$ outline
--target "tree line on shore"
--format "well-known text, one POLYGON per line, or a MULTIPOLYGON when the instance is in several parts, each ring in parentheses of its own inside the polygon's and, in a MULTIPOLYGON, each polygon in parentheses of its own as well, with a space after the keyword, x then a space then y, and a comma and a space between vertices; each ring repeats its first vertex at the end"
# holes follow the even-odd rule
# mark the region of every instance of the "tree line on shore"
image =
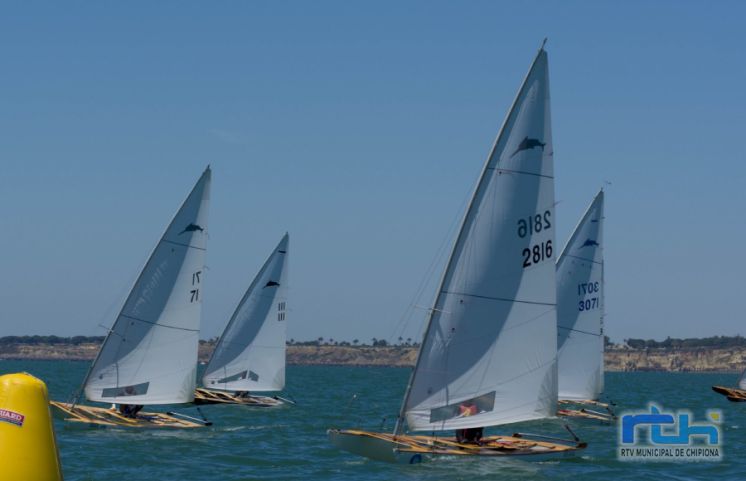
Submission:
POLYGON ((38 344, 55 344, 76 345, 94 343, 100 343, 104 341, 104 336, 81 336, 63 337, 52 335, 44 336, 34 335, 32 336, 8 336, 0 337, 0 345, 19 344, 37 345, 38 344))
MULTIPOLYGON (((24 344, 29 345, 77 345, 94 343, 99 344, 103 342, 105 336, 80 336, 64 337, 52 335, 45 336, 37 335, 30 336, 8 336, 0 337, 0 345, 24 344)), ((418 347, 419 343, 413 342, 411 338, 404 339, 399 337, 397 342, 391 342, 384 339, 371 338, 370 343, 356 339, 349 341, 341 341, 330 338, 320 337, 310 341, 298 341, 291 339, 287 341, 287 345, 306 346, 339 346, 362 347, 391 347, 395 346, 406 347, 418 347)), ((218 338, 212 338, 208 340, 200 340, 200 344, 215 344, 218 338)))
MULTIPOLYGON (((651 339, 625 339, 622 347, 639 350, 646 349, 731 348, 746 348, 746 338, 737 334, 736 336, 715 336, 703 338, 688 338, 682 339, 669 337, 662 341, 658 341, 651 339)), ((394 341, 383 339, 373 338, 368 342, 358 339, 350 341, 319 337, 317 339, 306 341, 287 340, 287 345, 294 346, 332 346, 355 347, 419 347, 419 343, 407 338, 400 337, 394 341)), ((0 345, 22 344, 33 345, 51 344, 58 345, 100 344, 104 340, 104 336, 79 336, 65 337, 50 335, 46 336, 34 335, 32 336, 8 336, 0 337, 0 345)), ((214 344, 218 338, 213 338, 208 340, 201 340, 200 344, 214 344)), ((605 341, 607 347, 615 347, 606 336, 605 341)))
POLYGON ((667 337, 665 340, 661 341, 637 339, 625 339, 625 345, 633 349, 678 349, 701 348, 742 348, 746 347, 746 338, 736 334, 736 336, 715 336, 703 338, 687 338, 683 339, 667 337))

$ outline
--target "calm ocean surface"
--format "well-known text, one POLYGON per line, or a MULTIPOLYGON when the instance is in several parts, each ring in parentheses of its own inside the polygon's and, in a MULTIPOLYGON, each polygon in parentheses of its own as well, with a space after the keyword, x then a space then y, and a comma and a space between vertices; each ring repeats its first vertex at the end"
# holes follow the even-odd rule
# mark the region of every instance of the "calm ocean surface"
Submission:
MULTIPOLYGON (((728 481, 746 479, 746 403, 731 403, 709 390, 712 384, 733 385, 736 374, 608 373, 606 379, 607 395, 619 405, 617 410, 645 408, 648 401, 655 401, 667 409, 691 408, 697 421, 704 421, 704 410, 710 408, 723 409, 724 460, 718 463, 643 463, 621 462, 616 459, 617 427, 579 422, 572 423, 579 436, 590 445, 579 457, 547 462, 529 462, 513 460, 447 459, 416 466, 400 466, 371 461, 337 450, 327 441, 325 430, 330 427, 361 428, 390 430, 408 377, 409 369, 309 366, 289 366, 287 391, 298 401, 298 405, 271 409, 253 409, 237 406, 206 406, 201 409, 215 425, 210 428, 176 431, 77 428, 56 421, 56 428, 66 481, 201 480, 449 480, 704 480, 717 478, 728 481)), ((26 371, 46 381, 53 399, 66 400, 84 376, 88 362, 0 361, 0 374, 26 371)), ((505 427, 497 432, 510 433, 517 431, 565 435, 561 422, 545 421, 505 427)), ((182 412, 192 415, 195 408, 178 408, 182 412)))

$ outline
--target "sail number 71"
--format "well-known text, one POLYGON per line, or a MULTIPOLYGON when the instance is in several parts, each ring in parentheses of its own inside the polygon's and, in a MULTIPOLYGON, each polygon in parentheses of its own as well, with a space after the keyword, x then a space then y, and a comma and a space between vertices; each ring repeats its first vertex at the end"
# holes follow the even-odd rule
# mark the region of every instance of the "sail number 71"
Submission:
POLYGON ((190 290, 190 303, 195 303, 193 302, 199 301, 199 288, 201 271, 197 271, 192 274, 192 285, 194 288, 190 290))

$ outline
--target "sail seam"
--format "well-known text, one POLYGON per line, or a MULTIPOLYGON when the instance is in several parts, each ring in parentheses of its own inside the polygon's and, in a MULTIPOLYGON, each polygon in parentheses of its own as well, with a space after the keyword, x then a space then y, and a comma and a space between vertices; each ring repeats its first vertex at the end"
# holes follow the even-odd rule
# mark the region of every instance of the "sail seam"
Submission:
POLYGON ((162 324, 155 322, 149 321, 131 316, 121 314, 121 318, 122 317, 130 319, 149 324, 161 327, 179 330, 194 332, 199 332, 199 329, 190 329, 173 326, 162 324))
POLYGON ((565 254, 566 257, 569 257, 597 264, 602 265, 603 265, 603 262, 599 262, 594 260, 582 257, 569 254, 565 254))
POLYGON ((585 334, 597 337, 601 337, 601 334, 592 333, 587 331, 579 330, 558 325, 558 328, 568 330, 574 332, 585 334))
POLYGON ((556 303, 549 303, 532 301, 528 301, 516 299, 503 298, 486 296, 465 293, 459 292, 453 292, 444 290, 440 292, 444 294, 458 295, 477 298, 492 300, 508 302, 514 302, 528 304, 539 305, 552 306, 556 306, 556 303))
POLYGON ((180 243, 164 239, 163 238, 163 242, 184 247, 196 249, 204 251, 206 251, 206 248, 199 247, 190 245, 188 244, 180 243))
POLYGON ((548 175, 530 172, 524 171, 514 170, 497 167, 489 167, 485 170, 497 170, 501 172, 505 172, 512 173, 529 175, 534 176, 541 177, 549 179, 554 179, 554 177, 548 175))

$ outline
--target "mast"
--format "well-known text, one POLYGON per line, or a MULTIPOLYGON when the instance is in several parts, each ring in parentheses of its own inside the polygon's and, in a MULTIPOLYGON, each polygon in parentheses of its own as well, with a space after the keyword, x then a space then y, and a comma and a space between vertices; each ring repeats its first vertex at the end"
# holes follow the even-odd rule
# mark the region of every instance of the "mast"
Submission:
POLYGON ((462 219, 460 227, 441 277, 433 304, 428 314, 426 328, 424 332, 414 368, 408 382, 394 429, 394 435, 396 436, 402 433, 405 414, 411 391, 419 367, 422 359, 422 352, 424 345, 432 326, 432 319, 442 295, 444 286, 456 251, 464 241, 465 228, 469 225, 474 215, 474 203, 480 192, 485 186, 485 178, 493 159, 496 149, 505 133, 505 129, 526 87, 526 83, 542 53, 547 39, 545 38, 521 84, 519 89, 503 122, 484 165, 471 197, 467 208, 462 219))

